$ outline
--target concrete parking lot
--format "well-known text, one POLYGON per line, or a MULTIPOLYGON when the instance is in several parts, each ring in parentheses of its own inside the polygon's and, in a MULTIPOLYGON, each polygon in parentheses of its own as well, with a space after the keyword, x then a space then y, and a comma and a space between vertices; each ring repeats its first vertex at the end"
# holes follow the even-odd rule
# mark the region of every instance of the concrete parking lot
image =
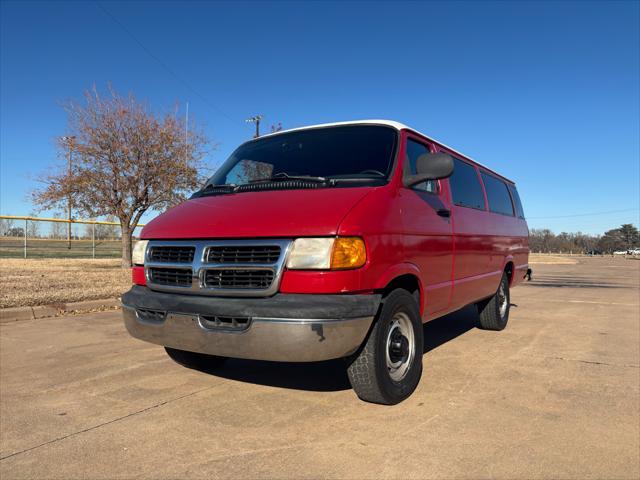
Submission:
POLYGON ((638 478, 640 474, 640 261, 617 258, 580 259, 576 264, 534 264, 534 282, 513 290, 510 324, 503 333, 478 330, 473 307, 425 325, 424 375, 415 395, 394 408, 363 403, 351 392, 341 361, 318 364, 282 364, 233 360, 223 370, 208 372, 188 370, 170 361, 162 348, 134 340, 125 331, 118 312, 16 322, 0 326, 0 476, 4 478, 472 478, 638 478))

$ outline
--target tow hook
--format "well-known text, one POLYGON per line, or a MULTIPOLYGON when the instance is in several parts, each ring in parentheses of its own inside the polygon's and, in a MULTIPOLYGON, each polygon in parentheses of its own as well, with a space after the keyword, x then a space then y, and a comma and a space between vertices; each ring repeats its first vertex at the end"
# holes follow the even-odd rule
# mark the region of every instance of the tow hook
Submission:
POLYGON ((523 278, 527 279, 527 281, 531 281, 532 279, 532 269, 530 268, 528 268, 523 278))

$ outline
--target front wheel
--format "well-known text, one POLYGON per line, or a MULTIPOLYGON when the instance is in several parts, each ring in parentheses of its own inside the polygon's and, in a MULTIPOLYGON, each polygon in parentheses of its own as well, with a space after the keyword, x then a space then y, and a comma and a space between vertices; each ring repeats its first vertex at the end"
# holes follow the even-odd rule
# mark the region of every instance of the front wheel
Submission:
POLYGON ((502 277, 497 291, 492 297, 477 304, 479 314, 480 326, 482 329, 499 331, 504 329, 507 325, 509 314, 510 304, 509 279, 505 271, 502 277))
POLYGON ((181 350, 168 347, 164 348, 169 357, 177 363, 188 368, 199 370, 213 369, 222 365, 225 361, 227 357, 223 357, 181 350))
POLYGON ((369 402, 390 405, 399 403, 412 394, 419 382, 422 372, 423 336, 422 324, 418 305, 414 297, 405 289, 395 289, 383 301, 382 306, 363 347, 351 362, 347 371, 351 385, 360 399, 369 402))

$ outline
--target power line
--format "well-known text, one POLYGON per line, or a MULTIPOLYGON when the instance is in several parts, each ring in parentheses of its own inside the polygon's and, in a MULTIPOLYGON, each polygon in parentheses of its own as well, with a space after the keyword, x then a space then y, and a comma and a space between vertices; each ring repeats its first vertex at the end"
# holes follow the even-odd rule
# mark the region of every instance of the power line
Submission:
POLYGON ((562 218, 581 217, 601 215, 605 215, 609 214, 636 211, 640 210, 639 208, 633 208, 629 209, 614 210, 601 212, 595 212, 576 214, 565 215, 551 216, 527 217, 527 219, 545 219, 562 218))
POLYGON ((173 77, 181 83, 204 102, 208 106, 219 114, 235 124, 239 123, 238 121, 213 104, 203 95, 195 89, 185 80, 171 69, 166 63, 149 49, 121 22, 102 5, 98 1, 94 2, 99 9, 110 18, 148 55, 152 58, 166 71, 173 77))

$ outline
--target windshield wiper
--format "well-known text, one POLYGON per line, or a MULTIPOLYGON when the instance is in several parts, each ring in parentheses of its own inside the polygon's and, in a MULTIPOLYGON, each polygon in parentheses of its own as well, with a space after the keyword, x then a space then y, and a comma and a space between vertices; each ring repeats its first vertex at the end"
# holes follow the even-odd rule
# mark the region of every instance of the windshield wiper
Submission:
POLYGON ((191 198, 195 198, 203 196, 213 195, 227 193, 231 193, 235 191, 238 185, 234 184, 224 184, 218 185, 212 184, 208 184, 203 188, 192 195, 191 198))
POLYGON ((276 181, 296 180, 316 182, 319 183, 324 183, 328 181, 328 179, 324 177, 318 176, 294 175, 290 175, 285 172, 280 172, 275 174, 268 178, 252 180, 247 183, 262 183, 276 181))
POLYGON ((332 177, 327 180, 333 184, 352 183, 373 183, 375 184, 386 183, 387 179, 386 177, 332 177))

